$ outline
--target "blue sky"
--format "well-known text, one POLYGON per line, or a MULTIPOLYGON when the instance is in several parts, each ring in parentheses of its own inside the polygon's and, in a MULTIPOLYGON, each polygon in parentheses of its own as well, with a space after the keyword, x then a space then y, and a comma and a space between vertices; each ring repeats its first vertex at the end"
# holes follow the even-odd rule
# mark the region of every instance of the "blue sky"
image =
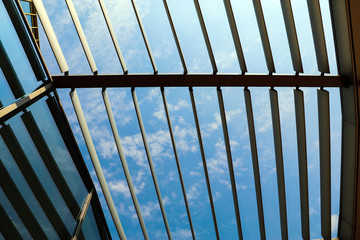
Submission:
MULTIPOLYGON (((161 96, 159 88, 138 88, 137 93, 153 160, 170 226, 174 239, 191 239, 191 234, 187 218, 161 96)), ((189 204, 197 239, 214 239, 215 236, 188 88, 165 88, 189 204)), ((127 161, 145 222, 151 239, 166 239, 166 234, 151 177, 129 88, 108 89, 110 100, 127 161)), ((195 88, 194 92, 203 139, 221 239, 237 239, 237 231, 220 116, 215 88, 195 88)), ((77 89, 91 134, 113 198, 128 239, 142 239, 142 234, 131 199, 104 107, 100 89, 77 89)), ((223 88, 223 92, 238 195, 244 239, 259 239, 259 234, 253 173, 243 93, 243 88, 223 88)), ((280 239, 280 228, 274 148, 268 88, 250 88, 252 94, 254 117, 257 139, 267 239, 280 239)), ((290 239, 301 239, 298 169, 293 88, 277 88, 279 95, 289 233, 290 239)), ((130 0, 105 0, 106 5, 126 63, 130 73, 153 73, 152 69, 131 4, 130 0)), ((160 73, 179 73, 183 72, 165 12, 162 1, 137 0, 138 8, 160 73)), ((212 71, 192 0, 168 1, 169 6, 188 68, 190 73, 211 73, 212 71)), ((118 60, 97 0, 73 0, 100 74, 123 73, 118 60)), ((316 89, 304 89, 308 161, 310 218, 311 238, 320 238, 320 194, 318 128, 316 89)), ((222 0, 204 1, 200 2, 218 68, 220 73, 236 73, 240 72, 222 0)), ((90 70, 64 1, 49 0, 44 3, 70 69, 69 74, 91 74, 90 70)), ((236 0, 232 4, 249 73, 266 73, 267 69, 251 0, 236 0)), ((261 0, 277 73, 293 74, 283 19, 279 1, 261 0)), ((334 226, 333 236, 336 235, 337 218, 339 206, 341 116, 339 93, 338 89, 326 89, 330 91, 332 163, 332 222, 334 226)), ((318 74, 306 0, 291 0, 305 74, 318 74)), ((117 238, 115 228, 98 184, 67 90, 58 90, 64 108, 98 192, 113 238, 117 238)), ((337 74, 328 2, 320 0, 331 73, 337 74)), ((60 73, 45 36, 42 30, 40 36, 41 50, 51 74, 60 73)))

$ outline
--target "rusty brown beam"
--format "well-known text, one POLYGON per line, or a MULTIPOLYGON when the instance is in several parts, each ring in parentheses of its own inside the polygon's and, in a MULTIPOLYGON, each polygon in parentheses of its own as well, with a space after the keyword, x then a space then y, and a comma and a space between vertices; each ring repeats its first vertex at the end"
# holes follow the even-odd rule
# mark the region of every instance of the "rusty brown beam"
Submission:
POLYGON ((70 75, 66 76, 62 75, 53 75, 52 77, 56 88, 91 88, 114 87, 190 87, 215 87, 219 86, 228 87, 244 86, 251 87, 346 87, 348 83, 347 77, 337 76, 303 75, 248 75, 230 74, 226 75, 194 74, 185 75, 181 74, 138 74, 122 75, 118 75, 70 75))

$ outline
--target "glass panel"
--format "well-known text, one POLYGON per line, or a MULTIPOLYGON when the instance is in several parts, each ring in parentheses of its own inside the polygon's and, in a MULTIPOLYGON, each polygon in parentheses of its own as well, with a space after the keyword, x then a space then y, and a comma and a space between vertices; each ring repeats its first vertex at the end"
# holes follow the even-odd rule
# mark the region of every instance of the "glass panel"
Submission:
MULTIPOLYGON (((69 209, 66 205, 58 189, 53 180, 53 179, 45 165, 29 135, 27 130, 24 125, 19 115, 18 115, 10 120, 9 119, 10 125, 15 135, 28 159, 38 178, 50 200, 53 205, 57 211, 58 215, 61 219, 54 222, 62 221, 67 228, 71 234, 75 228, 75 220, 71 214, 69 209)), ((50 211, 46 213, 52 215, 50 211)), ((52 218, 56 218, 53 215, 52 218)))
POLYGON ((6 146, 4 141, 0 136, 0 156, 6 168, 16 185, 21 194, 24 199, 39 223, 42 226, 45 233, 49 239, 56 239, 57 237, 55 230, 54 230, 39 204, 34 195, 23 176, 6 146))
POLYGON ((3 106, 5 106, 10 105, 13 101, 14 103, 15 99, 8 84, 7 83, 4 75, 0 67, 0 100, 3 106))
POLYGON ((92 208, 91 203, 90 205, 82 225, 82 231, 84 234, 85 239, 89 240, 94 239, 100 239, 99 231, 92 208))
POLYGON ((30 13, 31 12, 30 9, 30 3, 28 2, 20 1, 21 5, 22 8, 25 13, 30 13))
POLYGON ((40 100, 34 104, 29 108, 31 111, 46 142, 48 147, 49 148, 65 179, 76 199, 81 208, 81 206, 87 194, 86 188, 82 180, 70 155, 62 138, 51 114, 44 100, 40 100))
MULTIPOLYGON (((13 25, 2 2, 0 4, 0 10, 3 14, 0 15, 0 40, 10 61, 21 84, 26 94, 33 91, 37 87, 42 83, 37 81, 33 71, 20 42, 13 25)), ((0 79, 0 81, 4 81, 4 79, 0 79)), ((1 95, 1 99, 3 98, 1 95)))
MULTIPOLYGON (((0 203, 3 208, 12 221, 14 225, 17 229, 23 239, 31 239, 31 237, 30 233, 29 233, 19 217, 16 212, 12 205, 7 198, 1 187, 0 188, 0 203)), ((1 240, 1 236, 0 238, 1 240)))

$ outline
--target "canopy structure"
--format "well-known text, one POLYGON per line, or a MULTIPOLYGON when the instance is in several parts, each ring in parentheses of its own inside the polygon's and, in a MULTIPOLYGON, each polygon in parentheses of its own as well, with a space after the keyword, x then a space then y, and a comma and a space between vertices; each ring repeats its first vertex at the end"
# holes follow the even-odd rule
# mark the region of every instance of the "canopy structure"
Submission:
POLYGON ((213 190, 212 166, 206 152, 206 131, 202 130, 201 110, 194 96, 195 89, 210 88, 217 97, 219 128, 225 166, 230 199, 236 233, 232 238, 246 239, 247 224, 241 206, 244 197, 238 188, 242 175, 238 174, 230 125, 231 115, 226 110, 227 89, 234 88, 241 89, 244 96, 244 114, 249 155, 254 198, 248 198, 256 207, 257 238, 264 239, 269 238, 269 225, 264 207, 267 200, 264 194, 264 177, 261 170, 261 135, 256 125, 254 89, 258 87, 268 87, 269 123, 272 129, 272 147, 276 180, 276 196, 280 229, 277 238, 289 239, 293 228, 289 220, 289 207, 293 204, 286 194, 293 188, 287 181, 285 145, 279 89, 293 87, 294 124, 296 133, 298 200, 300 207, 299 219, 302 239, 333 238, 332 205, 335 197, 339 199, 338 225, 334 227, 338 239, 358 239, 360 217, 359 180, 359 118, 358 73, 360 69, 360 31, 355 27, 360 25, 360 5, 356 0, 329 1, 332 30, 338 74, 330 74, 328 47, 323 26, 322 9, 318 0, 308 0, 307 5, 314 49, 317 74, 308 74, 304 69, 305 62, 300 50, 301 45, 290 0, 281 0, 280 3, 287 43, 293 72, 289 74, 276 74, 277 63, 272 49, 268 23, 260 0, 253 0, 252 10, 255 15, 266 71, 257 74, 249 73, 246 54, 233 1, 223 0, 227 26, 231 35, 231 44, 238 67, 239 73, 222 73, 213 49, 216 36, 210 34, 202 4, 197 0, 193 2, 197 21, 211 69, 210 73, 194 73, 185 55, 186 51, 176 28, 176 20, 167 1, 163 1, 163 6, 181 68, 180 73, 164 73, 156 63, 158 54, 152 50, 141 12, 134 0, 130 1, 152 73, 133 73, 132 64, 127 64, 119 43, 119 35, 106 5, 115 3, 101 0, 95 1, 101 12, 102 21, 111 41, 117 64, 121 67, 122 73, 116 74, 102 71, 102 63, 96 62, 98 52, 90 51, 95 42, 87 37, 82 25, 83 16, 79 16, 72 0, 66 0, 66 12, 70 15, 82 52, 74 51, 71 58, 81 54, 86 58, 91 74, 74 74, 70 64, 50 20, 52 11, 48 11, 41 0, 23 1, 3 0, 0 5, 0 31, 8 33, 0 36, 0 137, 0 214, 3 222, 0 226, 0 238, 70 238, 133 239, 136 235, 125 227, 130 224, 123 220, 124 214, 113 184, 108 181, 108 169, 103 167, 106 163, 106 155, 99 153, 96 137, 89 126, 89 112, 85 112, 83 106, 92 102, 80 102, 77 89, 97 89, 101 95, 109 127, 113 138, 112 143, 121 163, 121 171, 115 172, 124 176, 133 208, 133 219, 137 219, 139 232, 144 239, 154 238, 153 228, 143 207, 136 176, 132 173, 131 150, 126 149, 118 123, 127 117, 114 113, 118 106, 111 106, 111 89, 125 89, 130 94, 140 142, 144 152, 142 166, 149 171, 153 196, 145 196, 154 199, 161 213, 162 237, 170 239, 177 237, 167 196, 164 192, 166 183, 159 178, 158 164, 166 164, 156 158, 151 135, 145 129, 148 111, 140 108, 144 100, 138 98, 139 89, 160 88, 161 100, 159 104, 167 130, 170 159, 175 163, 180 189, 177 198, 184 206, 184 221, 188 227, 188 237, 195 239, 202 226, 197 224, 196 210, 187 186, 188 168, 183 166, 181 149, 183 142, 177 140, 178 126, 172 115, 173 106, 167 99, 167 89, 187 88, 196 139, 206 196, 205 204, 209 206, 214 239, 222 239, 221 208, 216 208, 217 192, 213 190), (307 126, 309 117, 306 113, 304 89, 317 88, 316 94, 317 122, 316 130, 319 165, 319 210, 310 208, 311 171, 309 141, 307 126), (339 196, 334 197, 332 186, 332 148, 339 147, 331 145, 331 104, 329 89, 339 88, 341 107, 341 163, 339 196), (75 116, 65 114, 58 92, 68 88, 75 116), (311 234, 311 211, 320 212, 320 232, 318 236, 311 234), (55 62, 61 74, 51 74, 47 66, 55 62), (39 29, 43 32, 48 42, 40 43, 39 29), (43 50, 44 45, 52 49, 53 57, 43 50), (83 149, 78 149, 81 144, 86 146, 88 155, 84 156, 83 149), (68 123, 76 116, 76 128, 68 123))

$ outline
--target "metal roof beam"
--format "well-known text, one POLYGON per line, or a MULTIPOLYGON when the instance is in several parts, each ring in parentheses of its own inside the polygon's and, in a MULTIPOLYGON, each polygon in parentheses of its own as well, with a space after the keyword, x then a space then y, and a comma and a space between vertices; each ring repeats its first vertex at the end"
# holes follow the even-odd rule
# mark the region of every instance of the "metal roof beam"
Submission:
POLYGON ((103 89, 102 92, 103 99, 106 110, 109 120, 114 138, 121 162, 125 176, 129 189, 130 193, 136 212, 141 228, 142 231, 145 239, 149 239, 149 238, 145 224, 144 220, 141 213, 140 206, 137 199, 135 189, 133 185, 132 181, 126 160, 122 147, 119 134, 116 125, 115 121, 106 89, 103 89))
POLYGON ((97 155, 86 121, 83 113, 77 93, 74 88, 70 93, 70 95, 76 115, 88 150, 97 176, 103 193, 109 209, 111 215, 117 231, 119 236, 121 240, 127 240, 115 206, 108 187, 104 174, 97 155))
POLYGON ((243 239, 241 223, 239 206, 238 202, 238 198, 237 194, 235 177, 234 172, 233 164, 232 160, 230 143, 227 125, 226 120, 226 115, 225 111, 223 98, 222 91, 220 87, 218 87, 217 90, 218 99, 223 132, 226 151, 227 156, 228 166, 230 178, 232 193, 234 206, 237 228, 239 240, 243 239))
POLYGON ((106 23, 113 43, 118 57, 122 68, 125 75, 126 74, 128 73, 128 69, 127 68, 121 52, 120 47, 117 40, 116 35, 113 28, 106 8, 103 0, 98 0, 100 6, 106 23))
POLYGON ((193 90, 190 86, 189 90, 191 101, 194 118, 195 122, 198 139, 201 155, 202 159, 202 163, 204 171, 205 178, 208 192, 208 196, 212 213, 213 220, 215 232, 217 240, 219 240, 220 239, 217 221, 216 218, 214 203, 213 199, 212 194, 209 176, 207 168, 205 153, 202 140, 200 126, 198 118, 195 100, 193 90))
POLYGON ((331 160, 330 147, 330 120, 329 97, 329 92, 321 89, 318 89, 317 93, 318 97, 318 107, 319 129, 319 140, 320 162, 320 183, 321 197, 320 195, 321 203, 321 234, 324 239, 331 239, 331 165, 330 158, 331 160))
POLYGON ((275 68, 272 53, 270 44, 267 30, 265 21, 261 4, 260 0, 253 0, 253 3, 256 17, 260 34, 261 39, 264 53, 268 70, 271 74, 275 72, 275 68))
POLYGON ((207 49, 207 50, 212 67, 213 71, 213 74, 216 74, 218 71, 216 64, 216 63, 212 49, 208 34, 206 28, 204 19, 202 13, 200 5, 198 0, 194 0, 195 7, 200 25, 203 35, 207 49))
POLYGON ((280 215, 281 233, 282 239, 288 239, 288 230, 287 217, 286 202, 285 185, 284 172, 283 159, 282 146, 281 133, 280 116, 279 111, 278 96, 277 91, 273 89, 269 89, 270 100, 272 120, 274 142, 275 154, 276 168, 278 188, 279 207, 280 215))
POLYGON ((263 204, 261 188, 261 184, 259 167, 257 147, 256 139, 254 122, 253 113, 252 107, 251 94, 249 90, 245 88, 244 91, 244 95, 245 101, 246 111, 248 126, 249 136, 251 151, 253 167, 254 179, 256 195, 259 226, 260 236, 262 240, 266 240, 266 235, 264 219, 263 204))
POLYGON ((176 45, 178 52, 182 65, 183 66, 184 74, 188 74, 186 73, 188 72, 184 57, 182 51, 177 35, 174 24, 172 20, 171 14, 167 3, 167 0, 163 0, 164 6, 169 22, 171 29, 176 45))
POLYGON ((305 116, 304 102, 304 98, 303 91, 294 88, 295 119, 296 118, 297 143, 299 176, 300 194, 301 219, 302 235, 303 239, 310 239, 309 214, 309 208, 308 185, 307 157, 306 139, 305 116))
POLYGON ((159 186, 155 172, 155 171, 147 140, 144 126, 139 106, 135 90, 135 88, 132 88, 131 91, 135 109, 140 129, 145 149, 148 160, 149 166, 151 173, 156 192, 163 219, 166 229, 167 235, 169 239, 170 240, 172 239, 171 233, 163 203, 159 186))
POLYGON ((145 30, 143 26, 142 21, 139 14, 135 0, 131 0, 135 15, 139 25, 142 35, 147 51, 153 68, 154 74, 157 74, 158 72, 158 70, 154 59, 152 53, 148 40, 148 39, 146 35, 145 30))
POLYGON ((231 32, 236 51, 239 63, 241 70, 243 73, 247 72, 247 69, 245 59, 243 53, 236 23, 231 4, 230 0, 224 0, 224 3, 227 16, 230 27, 231 32))
POLYGON ((183 180, 180 163, 179 160, 173 132, 172 127, 171 121, 168 109, 165 93, 164 88, 161 88, 161 92, 165 111, 166 116, 170 135, 171 141, 173 148, 175 158, 178 172, 184 200, 188 217, 189 223, 191 229, 192 237, 195 240, 195 233, 191 217, 190 210, 186 194, 185 187, 183 180))
POLYGON ((319 0, 307 0, 308 9, 309 13, 312 32, 316 55, 318 67, 318 70, 323 73, 328 73, 330 72, 327 52, 323 26, 320 7, 319 0))
POLYGON ((349 84, 347 78, 343 76, 331 76, 309 75, 303 75, 299 76, 293 75, 235 75, 229 75, 193 74, 189 74, 185 75, 181 74, 159 74, 155 75, 145 74, 140 74, 122 75, 71 75, 67 76, 57 75, 53 75, 52 78, 55 83, 56 88, 84 88, 119 87, 190 87, 214 87, 221 86, 234 87, 238 86, 247 87, 328 87, 345 87, 349 84))
POLYGON ((44 30, 49 42, 56 59, 60 69, 62 73, 67 73, 69 70, 68 66, 60 46, 47 14, 44 6, 42 2, 42 0, 33 0, 34 5, 39 16, 39 18, 43 26, 44 30))
POLYGON ((97 68, 94 60, 92 55, 86 38, 84 33, 80 22, 74 6, 72 0, 65 0, 66 3, 70 14, 72 19, 79 38, 85 54, 90 67, 92 72, 95 74, 97 73, 97 68))
POLYGON ((290 50, 293 67, 294 71, 298 73, 302 73, 303 69, 301 57, 299 47, 296 30, 290 0, 280 0, 284 19, 287 36, 290 50))

